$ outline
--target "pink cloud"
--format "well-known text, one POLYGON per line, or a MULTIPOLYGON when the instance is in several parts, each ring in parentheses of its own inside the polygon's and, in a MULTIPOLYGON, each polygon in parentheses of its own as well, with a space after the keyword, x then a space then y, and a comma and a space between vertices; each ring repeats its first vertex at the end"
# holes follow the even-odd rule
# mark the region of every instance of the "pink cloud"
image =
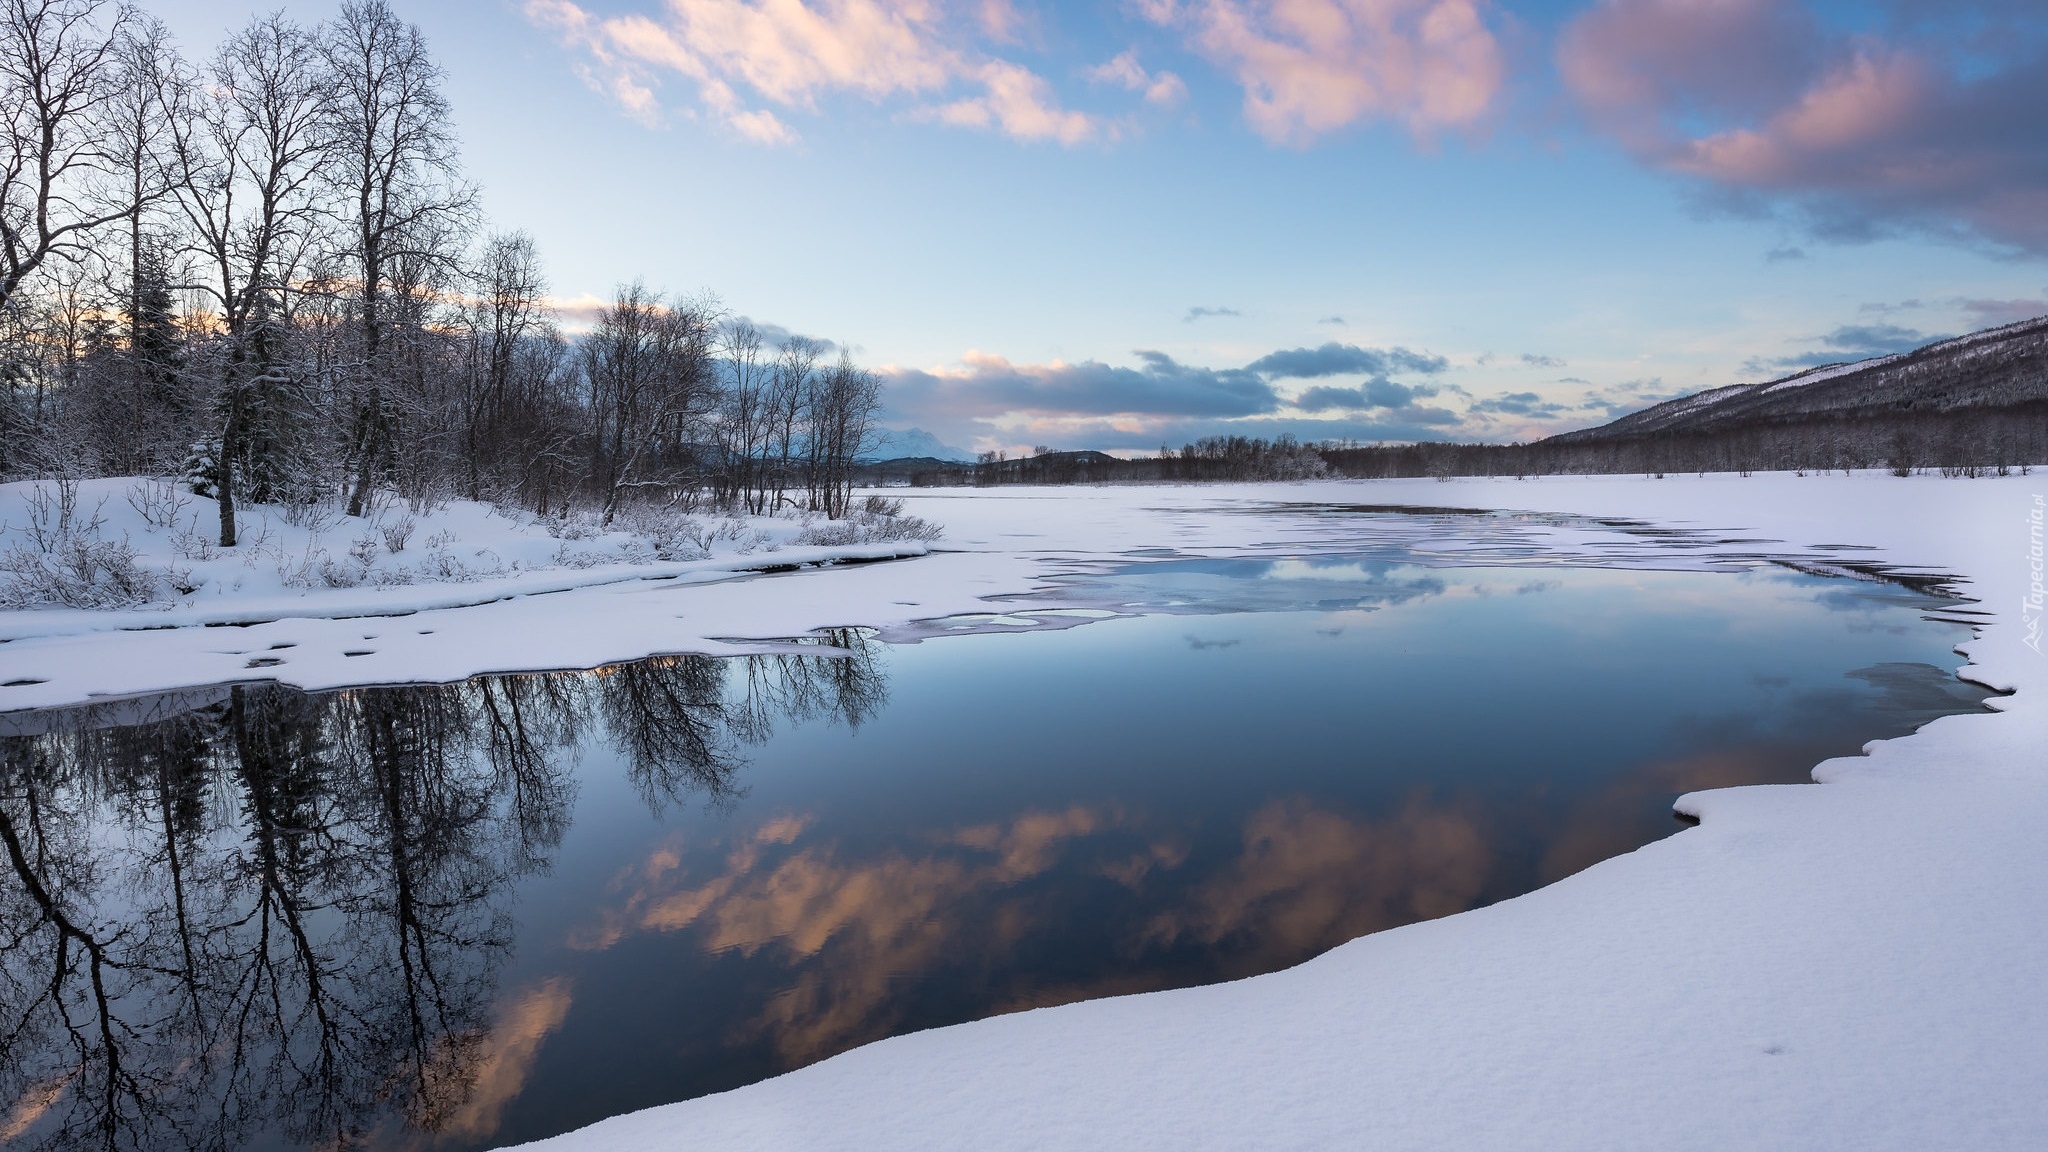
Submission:
POLYGON ((1897 223, 1982 238, 2023 250, 2048 251, 2048 96, 2048 71, 2040 54, 1964 62, 1964 52, 1924 29, 1895 40, 1828 33, 1794 0, 1605 0, 1573 21, 1559 38, 1556 62, 1565 85, 1593 124, 1646 163, 1721 187, 1791 200, 1823 227, 1861 235, 1897 223))
POLYGON ((1499 45, 1483 20, 1484 0, 1203 0, 1183 5, 1170 0, 1143 0, 1139 11, 1154 22, 1185 29, 1199 52, 1231 71, 1245 92, 1244 114, 1255 131, 1275 143, 1305 145, 1324 135, 1366 120, 1395 120, 1419 135, 1472 126, 1487 114, 1504 81, 1505 67, 1499 45))
POLYGON ((1047 81, 1026 69, 1004 61, 990 61, 978 66, 973 76, 985 87, 985 94, 945 105, 934 112, 937 118, 947 123, 980 128, 995 128, 1012 138, 1035 141, 1051 140, 1070 145, 1094 138, 1103 129, 1092 116, 1060 108, 1047 81))
MULTIPOLYGON (((961 43, 946 8, 929 0, 667 0, 661 15, 594 16, 570 0, 527 0, 525 16, 586 58, 579 66, 585 80, 643 122, 657 122, 663 114, 657 91, 664 78, 679 77, 694 85, 697 106, 738 135, 763 143, 792 143, 797 134, 774 109, 809 112, 828 94, 851 93, 873 100, 906 96, 940 101, 920 106, 918 117, 997 131, 1015 138, 1073 144, 1102 135, 1102 125, 1086 113, 1061 108, 1048 82, 1020 65, 986 56, 961 43), (980 91, 944 100, 962 87, 980 91)), ((1017 20, 1006 3, 983 4, 979 23, 1008 30, 1017 20)))
MULTIPOLYGON (((1901 52, 1876 56, 1861 54, 1823 75, 1787 106, 1770 114, 1758 127, 1730 129, 1687 141, 1672 161, 1678 169, 1720 180, 1759 186, 1798 183, 1816 177, 1812 157, 1827 156, 1835 160, 1889 147, 1919 128, 1939 97, 1940 80, 1926 62, 1901 52)), ((1911 180, 1913 158, 1893 156, 1881 161, 1894 178, 1911 180)))
POLYGON ((1149 72, 1138 63, 1135 49, 1125 51, 1103 64, 1088 70, 1089 78, 1099 83, 1113 84, 1141 94, 1147 103, 1164 108, 1174 108, 1185 100, 1188 90, 1180 77, 1169 71, 1149 72))
POLYGON ((1557 42, 1558 66, 1567 87, 1595 122, 1633 147, 1654 148, 1667 138, 1661 123, 1668 117, 1740 117, 1765 113, 1795 97, 1814 64, 1820 37, 1810 18, 1798 7, 1773 0, 1611 0, 1594 6, 1567 26, 1557 42))

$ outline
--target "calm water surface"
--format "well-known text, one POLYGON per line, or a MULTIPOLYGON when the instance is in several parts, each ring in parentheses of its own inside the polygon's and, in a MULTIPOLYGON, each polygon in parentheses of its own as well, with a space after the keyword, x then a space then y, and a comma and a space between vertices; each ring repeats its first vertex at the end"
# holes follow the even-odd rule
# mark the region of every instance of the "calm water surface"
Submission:
POLYGON ((960 622, 1016 631, 887 645, 846 630, 771 657, 665 658, 591 672, 312 696, 263 685, 0 720, 0 1139, 22 1147, 481 1147, 541 1137, 625 1111, 747 1084, 890 1034, 1083 998, 1236 978, 1296 963, 1365 932, 1469 909, 1551 881, 1680 828, 1669 812, 1678 793, 1706 787, 1805 780, 1814 762, 1983 703, 1949 651, 1967 632, 1924 617, 1949 603, 1893 586, 1758 568, 1746 573, 1419 567, 1376 558, 1160 563, 1095 573, 1066 594, 1144 613, 960 622))

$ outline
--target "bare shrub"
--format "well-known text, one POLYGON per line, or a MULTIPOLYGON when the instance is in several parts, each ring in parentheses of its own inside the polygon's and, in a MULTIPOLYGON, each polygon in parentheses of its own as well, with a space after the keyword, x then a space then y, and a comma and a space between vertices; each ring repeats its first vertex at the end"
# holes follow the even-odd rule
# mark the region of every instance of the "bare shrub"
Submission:
POLYGON ((711 538, 697 521, 671 508, 633 506, 620 514, 616 522, 618 526, 643 538, 657 559, 667 561, 701 560, 711 555, 711 538))
POLYGON ((171 533, 170 540, 173 549, 180 558, 190 561, 203 562, 214 560, 219 554, 218 548, 207 535, 197 530, 196 516, 191 526, 178 528, 171 533))
POLYGON ((550 560, 555 566, 576 569, 587 569, 620 562, 620 557, 614 554, 579 550, 572 550, 567 543, 558 546, 550 560))
POLYGON ((943 526, 914 516, 905 515, 903 501, 871 495, 850 508, 846 519, 806 525, 794 538, 796 544, 832 546, 899 541, 932 542, 943 534, 943 526))
POLYGON ((546 523, 547 530, 552 537, 565 540, 582 540, 604 534, 607 530, 592 513, 584 512, 574 512, 560 518, 549 518, 546 523))
POLYGON ((129 487, 125 495, 127 502, 150 528, 157 529, 174 528, 184 510, 191 502, 190 497, 180 491, 177 485, 167 481, 155 479, 144 479, 129 487))
POLYGON ((79 480, 66 475, 60 475, 49 481, 39 481, 25 494, 24 503, 28 518, 23 530, 39 551, 51 554, 72 537, 96 537, 104 523, 104 499, 82 523, 78 517, 79 480))
POLYGON ((417 520, 409 513, 393 521, 386 521, 379 526, 385 545, 389 552, 396 554, 402 552, 417 527, 417 520))
POLYGON ((366 568, 357 564, 337 562, 330 557, 323 555, 317 567, 317 574, 321 583, 330 588, 349 588, 358 586, 363 583, 368 573, 366 568))
POLYGON ((337 504, 324 500, 298 502, 287 502, 281 505, 279 511, 280 517, 288 524, 315 534, 319 534, 334 526, 341 518, 342 510, 337 504))

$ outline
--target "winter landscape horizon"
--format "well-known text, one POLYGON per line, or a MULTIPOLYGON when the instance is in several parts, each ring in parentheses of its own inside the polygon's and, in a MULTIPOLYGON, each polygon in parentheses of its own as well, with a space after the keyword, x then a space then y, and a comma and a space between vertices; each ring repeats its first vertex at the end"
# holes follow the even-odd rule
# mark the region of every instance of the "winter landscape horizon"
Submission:
POLYGON ((2048 166, 2048 16, 1990 0, 1126 0, 1076 8, 1016 0, 486 0, 482 3, 0 0, 0 1145, 18 1149, 1347 1148, 2032 1148, 2048 1145, 2048 1003, 2035 976, 2048 910, 2048 656, 2048 166))

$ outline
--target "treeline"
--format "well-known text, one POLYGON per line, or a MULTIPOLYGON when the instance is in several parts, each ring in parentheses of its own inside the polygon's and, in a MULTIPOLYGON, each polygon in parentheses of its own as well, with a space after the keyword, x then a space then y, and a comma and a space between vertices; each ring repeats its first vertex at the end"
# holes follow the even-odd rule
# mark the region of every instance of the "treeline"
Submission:
POLYGON ((1119 481, 1237 480, 1295 480, 1319 477, 1328 473, 1324 450, 1284 434, 1272 440, 1240 436, 1207 437, 1176 450, 1164 445, 1156 457, 1123 460, 1098 451, 1064 452, 1041 446, 1028 455, 1009 459, 1003 452, 984 452, 974 464, 942 464, 913 472, 909 481, 916 486, 993 486, 1007 484, 1062 484, 1119 481))
POLYGON ((1930 470, 1953 476, 2002 475, 2048 462, 2048 403, 2034 402, 2005 408, 1808 418, 1701 430, 1572 441, 1549 440, 1509 445, 1432 443, 1382 447, 1324 448, 1323 455, 1335 473, 1358 478, 1611 474, 1748 473, 1760 471, 1819 472, 1883 468, 1900 477, 1930 470))
POLYGON ((1284 435, 1274 440, 1216 436, 1154 457, 1123 460, 1097 452, 1057 452, 1045 447, 1016 460, 987 452, 975 464, 938 464, 911 472, 910 483, 920 486, 973 486, 1164 481, 1242 481, 1307 479, 1325 475, 1367 478, 1517 477, 1568 474, 1648 474, 1775 471, 1820 472, 1882 468, 1901 476, 1928 471, 1953 476, 2002 475, 2048 462, 2048 401, 1999 408, 1810 418, 1689 432, 1681 431, 1597 439, 1546 440, 1523 444, 1437 443, 1373 446, 1304 445, 1284 435))
POLYGON ((441 71, 420 32, 381 0, 347 0, 331 22, 307 27, 278 14, 254 18, 201 63, 184 59, 160 23, 133 7, 96 0, 0 0, 0 478, 181 473, 219 504, 222 545, 233 545, 237 502, 339 503, 358 516, 385 490, 425 503, 460 495, 561 515, 578 505, 611 515, 636 498, 764 511, 793 505, 839 518, 847 512, 853 469, 879 405, 879 379, 824 343, 797 338, 775 345, 708 299, 671 297, 637 282, 620 287, 580 338, 565 333, 531 237, 488 228, 475 187, 464 178, 441 71))

